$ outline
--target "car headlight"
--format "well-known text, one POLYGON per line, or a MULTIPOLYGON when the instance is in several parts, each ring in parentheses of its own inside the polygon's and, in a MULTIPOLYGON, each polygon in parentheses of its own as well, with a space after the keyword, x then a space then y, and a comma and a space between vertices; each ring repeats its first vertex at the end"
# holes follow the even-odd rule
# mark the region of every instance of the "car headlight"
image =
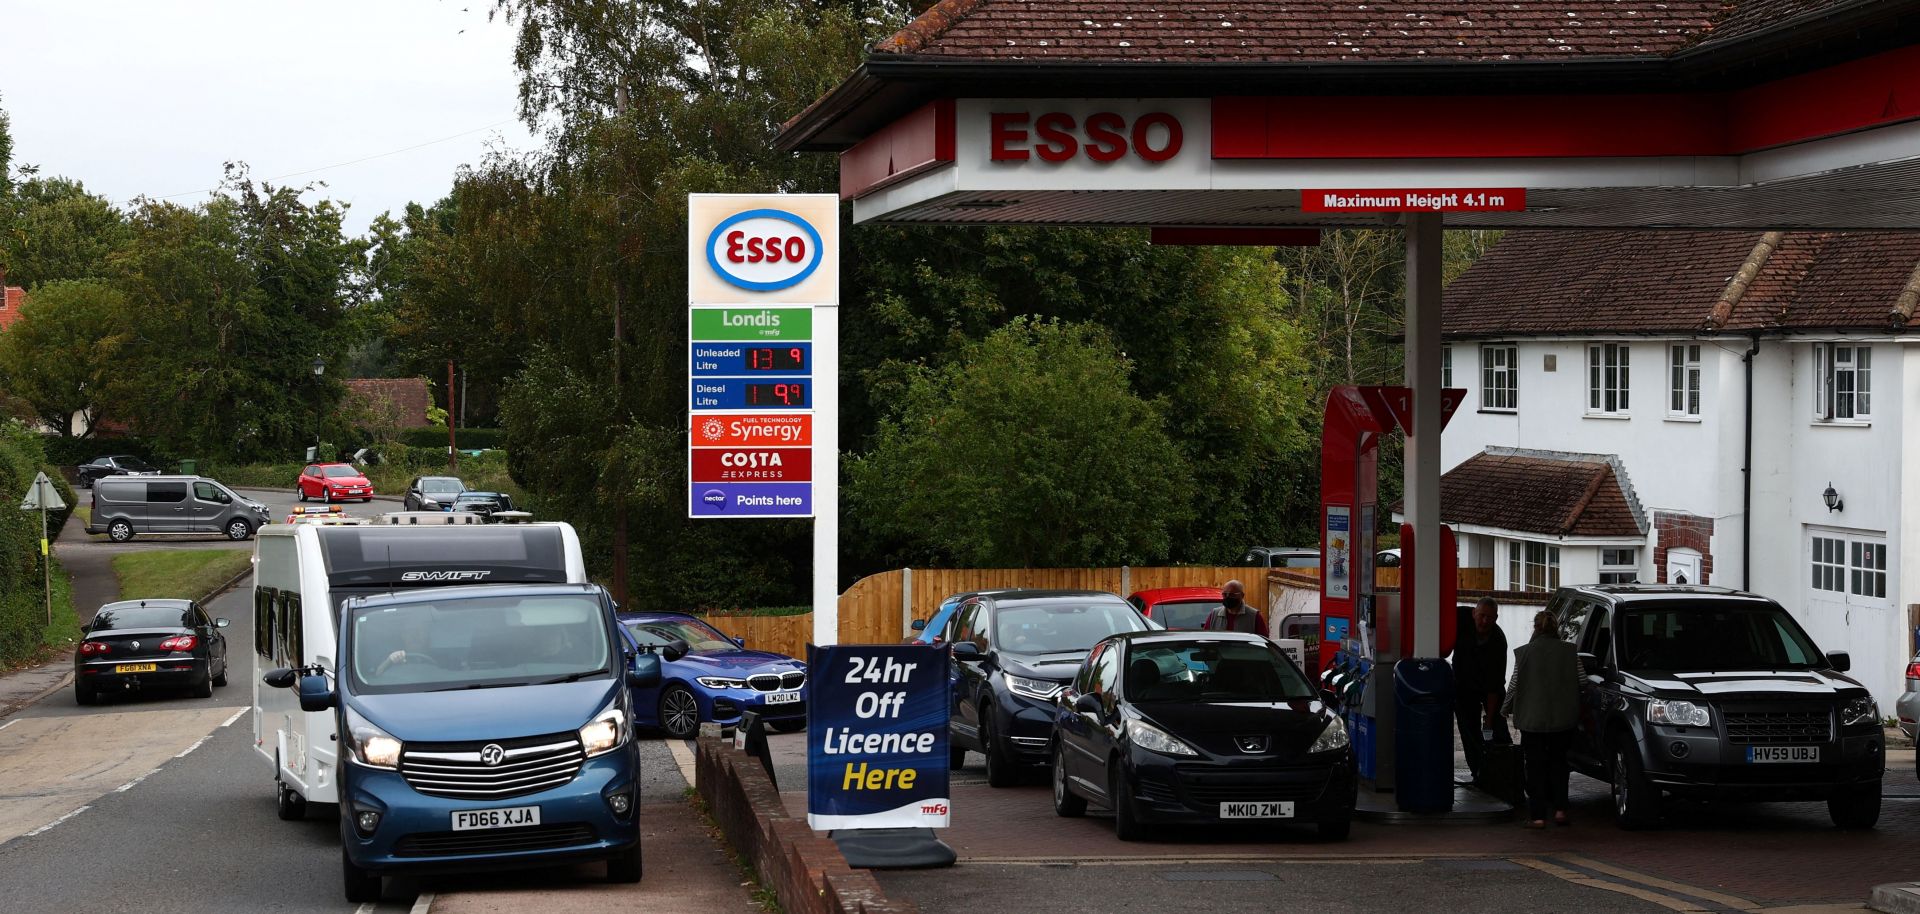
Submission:
POLYGON ((1841 716, 1841 725, 1846 726, 1855 726, 1878 722, 1880 717, 1876 701, 1870 696, 1861 696, 1851 700, 1844 705, 1841 716))
POLYGON ((747 688, 747 682, 743 679, 720 677, 697 677, 696 681, 703 686, 710 689, 742 689, 747 688))
POLYGON ((423 508, 429 508, 436 509, 440 507, 440 503, 436 500, 432 498, 422 498, 419 505, 423 508))
POLYGON ((1653 700, 1648 703, 1648 719, 1649 723, 1676 726, 1708 727, 1712 723, 1708 707, 1688 701, 1675 701, 1653 700))
POLYGON ((1138 720, 1129 720, 1126 725, 1128 735, 1133 744, 1147 750, 1169 755, 1184 756, 1198 756, 1198 752, 1184 742, 1157 728, 1138 720))
POLYGON ((1050 700, 1062 690, 1064 684, 1052 681, 1009 675, 1005 677, 1008 688, 1017 694, 1041 700, 1050 700))
POLYGON ((578 731, 586 757, 590 758, 607 753, 621 746, 627 738, 630 727, 623 689, 619 696, 578 731))
POLYGON ((389 770, 397 770, 404 743, 365 719, 350 706, 345 708, 345 717, 348 731, 347 740, 351 760, 364 766, 389 770))
POLYGON ((1348 732, 1341 719, 1336 716, 1331 718, 1309 749, 1309 753, 1330 752, 1348 747, 1350 742, 1348 732))

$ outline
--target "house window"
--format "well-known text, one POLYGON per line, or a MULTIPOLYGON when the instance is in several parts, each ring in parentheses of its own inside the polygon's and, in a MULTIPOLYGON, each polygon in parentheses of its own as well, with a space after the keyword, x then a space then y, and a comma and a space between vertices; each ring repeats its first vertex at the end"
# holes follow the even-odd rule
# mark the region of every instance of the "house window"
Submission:
POLYGON ((1629 411, 1629 345, 1621 343, 1590 344, 1588 348, 1589 392, 1588 413, 1602 415, 1623 415, 1629 411))
POLYGON ((1842 534, 1816 534, 1809 537, 1811 578, 1810 585, 1813 590, 1846 595, 1850 602, 1879 602, 1886 600, 1889 560, 1886 542, 1874 537, 1850 536, 1842 534))
POLYGON ((1540 543, 1509 542, 1509 590, 1536 592, 1551 592, 1559 587, 1560 576, 1559 547, 1540 543))
POLYGON ((1453 387, 1453 370, 1452 351, 1450 346, 1443 346, 1441 352, 1442 388, 1449 388, 1453 387))
POLYGON ((1638 578, 1638 557, 1636 548, 1602 548, 1599 571, 1599 584, 1627 584, 1636 583, 1638 578))
POLYGON ((1693 418, 1700 416, 1701 382, 1701 346, 1696 343, 1670 346, 1671 379, 1668 412, 1669 416, 1693 418))
POLYGON ((1815 384, 1815 418, 1827 421, 1864 422, 1871 418, 1871 347, 1833 343, 1814 343, 1815 384))
POLYGON ((1510 344, 1497 344, 1481 346, 1482 376, 1482 410, 1512 411, 1517 409, 1517 346, 1510 344))

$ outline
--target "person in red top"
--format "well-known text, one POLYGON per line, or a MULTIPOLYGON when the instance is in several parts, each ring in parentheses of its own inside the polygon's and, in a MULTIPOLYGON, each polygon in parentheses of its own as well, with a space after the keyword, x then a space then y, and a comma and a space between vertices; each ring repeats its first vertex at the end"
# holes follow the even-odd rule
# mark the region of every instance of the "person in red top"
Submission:
POLYGON ((1268 635, 1268 626, 1263 614, 1244 605, 1245 592, 1242 583, 1237 580, 1230 580, 1222 586, 1222 607, 1211 612, 1203 622, 1202 629, 1212 631, 1227 631, 1256 633, 1264 637, 1268 635))

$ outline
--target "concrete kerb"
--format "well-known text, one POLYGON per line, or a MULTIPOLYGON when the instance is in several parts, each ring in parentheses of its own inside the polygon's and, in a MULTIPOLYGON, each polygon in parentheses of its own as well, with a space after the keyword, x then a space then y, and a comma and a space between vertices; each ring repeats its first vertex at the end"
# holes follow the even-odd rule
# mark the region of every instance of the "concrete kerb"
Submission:
POLYGON ((1920 883, 1903 882, 1883 884, 1875 887, 1872 891, 1868 905, 1869 909, 1890 914, 1920 914, 1920 883))
POLYGON ((889 900, 869 870, 851 868, 835 843, 790 814, 759 761, 715 738, 703 737, 696 742, 696 786, 731 847, 754 867, 763 883, 772 888, 786 914, 917 914, 917 907, 909 902, 889 900))

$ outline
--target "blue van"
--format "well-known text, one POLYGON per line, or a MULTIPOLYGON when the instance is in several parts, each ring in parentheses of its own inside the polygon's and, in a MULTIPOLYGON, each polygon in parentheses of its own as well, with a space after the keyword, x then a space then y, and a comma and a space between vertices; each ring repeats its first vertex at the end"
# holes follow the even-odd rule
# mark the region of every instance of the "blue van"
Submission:
POLYGON ((631 650, 616 631, 612 600, 602 588, 586 583, 443 587, 348 598, 341 605, 334 676, 312 667, 270 672, 268 684, 296 688, 303 711, 335 713, 342 765, 338 769, 345 895, 353 904, 379 900, 382 876, 552 866, 603 858, 610 882, 633 882, 641 879, 640 756, 632 731, 629 688, 658 685, 661 657, 631 650))

